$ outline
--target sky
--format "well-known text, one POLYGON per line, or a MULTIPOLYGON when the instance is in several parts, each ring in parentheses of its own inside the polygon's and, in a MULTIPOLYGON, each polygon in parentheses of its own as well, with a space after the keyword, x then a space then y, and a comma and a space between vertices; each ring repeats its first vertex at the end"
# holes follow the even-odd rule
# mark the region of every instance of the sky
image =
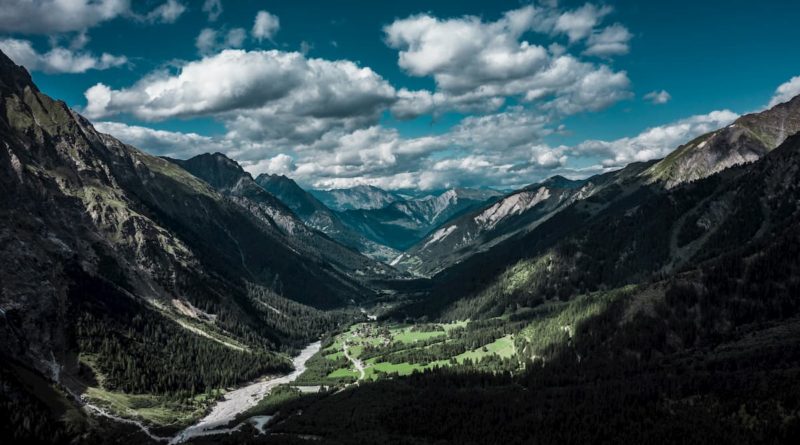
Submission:
POLYGON ((286 174, 308 188, 340 188, 366 183, 388 189, 441 189, 460 186, 513 189, 557 174, 576 179, 618 168, 632 162, 659 158, 696 136, 729 124, 741 114, 758 111, 800 94, 800 58, 795 56, 800 37, 795 31, 800 15, 800 2, 771 0, 757 2, 733 0, 646 2, 627 0, 600 2, 568 1, 405 1, 81 0, 0 0, 0 50, 29 70, 40 89, 90 118, 98 129, 152 154, 182 158, 208 152, 224 152, 253 174, 286 174))

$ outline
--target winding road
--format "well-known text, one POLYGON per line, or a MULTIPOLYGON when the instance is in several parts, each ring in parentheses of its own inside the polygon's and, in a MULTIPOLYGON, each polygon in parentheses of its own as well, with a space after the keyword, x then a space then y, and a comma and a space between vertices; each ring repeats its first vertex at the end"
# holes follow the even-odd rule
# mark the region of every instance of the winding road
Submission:
POLYGON ((348 351, 348 346, 346 342, 343 342, 343 352, 346 358, 354 364, 355 368, 359 371, 360 375, 359 380, 363 380, 365 376, 365 367, 362 361, 358 359, 351 356, 348 351))

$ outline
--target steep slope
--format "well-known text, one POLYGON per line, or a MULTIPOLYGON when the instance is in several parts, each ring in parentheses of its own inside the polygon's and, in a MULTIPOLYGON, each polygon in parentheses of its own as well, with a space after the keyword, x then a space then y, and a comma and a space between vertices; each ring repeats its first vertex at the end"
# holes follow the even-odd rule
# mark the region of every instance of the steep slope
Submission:
POLYGON ((758 246, 795 223, 798 207, 798 185, 800 181, 800 136, 794 135, 760 161, 730 168, 703 179, 666 190, 657 185, 642 185, 636 171, 629 171, 628 179, 580 201, 574 202, 531 231, 518 234, 486 251, 469 257, 439 274, 432 296, 420 304, 422 314, 441 314, 458 319, 501 314, 510 308, 534 306, 551 299, 568 299, 575 295, 642 282, 667 274, 679 272, 722 257, 744 246, 758 246), (470 296, 460 301, 452 295, 470 296))
POLYGON ((286 243, 302 254, 303 257, 332 265, 339 271, 356 280, 367 281, 372 278, 386 279, 393 275, 393 270, 384 264, 368 258, 351 249, 340 244, 319 231, 307 227, 303 221, 279 199, 257 184, 250 174, 243 170, 239 164, 220 153, 199 155, 186 161, 169 159, 197 177, 206 181, 218 191, 240 205, 266 224, 276 227, 285 235, 286 243))
POLYGON ((677 149, 664 159, 643 173, 643 177, 651 181, 662 183, 669 188, 687 182, 702 178, 735 165, 755 161, 778 146, 789 136, 800 130, 800 97, 796 97, 789 101, 762 112, 749 114, 741 117, 729 126, 699 137, 677 149))
POLYGON ((310 193, 301 188, 294 180, 282 175, 261 174, 256 179, 256 183, 279 199, 309 226, 326 234, 337 241, 370 257, 385 262, 397 256, 398 252, 386 246, 381 245, 361 235, 342 223, 338 215, 310 193))
MULTIPOLYGON (((678 148, 664 159, 646 164, 633 164, 618 172, 589 178, 580 188, 561 178, 551 178, 552 185, 542 188, 536 185, 511 194, 494 204, 480 209, 452 222, 412 247, 390 263, 398 268, 426 276, 432 276, 476 254, 486 252, 510 240, 515 240, 557 215, 577 201, 582 201, 581 210, 586 214, 593 214, 603 207, 592 203, 602 201, 606 205, 618 199, 629 199, 628 195, 643 196, 703 178, 731 167, 758 160, 800 129, 800 96, 759 113, 745 115, 726 127, 699 137, 678 148)), ((564 213, 559 220, 571 220, 570 213, 564 213)), ((506 250, 520 250, 507 246, 506 250)))
POLYGON ((146 154, 96 130, 83 117, 39 91, 26 71, 0 52, 0 265, 0 355, 4 367, 11 361, 36 370, 70 389, 76 397, 90 385, 103 385, 103 390, 161 394, 180 397, 226 387, 271 371, 286 370, 290 362, 284 354, 308 342, 337 324, 332 317, 287 298, 328 308, 371 297, 373 292, 327 263, 304 256, 287 243, 280 228, 266 223, 184 170, 167 161, 146 154), (292 317, 272 308, 291 308, 292 317))
POLYGON ((401 196, 370 185, 361 185, 346 189, 316 190, 311 190, 310 193, 316 197, 329 208, 338 211, 361 209, 380 209, 385 207, 394 202, 404 200, 401 196))
POLYGON ((439 194, 415 199, 401 200, 379 209, 368 209, 348 210, 340 213, 342 221, 355 230, 372 240, 399 250, 404 250, 413 245, 437 227, 456 215, 483 204, 498 194, 492 191, 461 189, 452 189, 439 194))

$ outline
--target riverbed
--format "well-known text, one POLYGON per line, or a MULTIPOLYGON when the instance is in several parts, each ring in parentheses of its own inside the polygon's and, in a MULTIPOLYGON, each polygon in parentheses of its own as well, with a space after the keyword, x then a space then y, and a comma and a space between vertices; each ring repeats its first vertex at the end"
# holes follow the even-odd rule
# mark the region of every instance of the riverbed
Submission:
POLYGON ((213 434, 231 432, 224 429, 218 431, 212 431, 231 422, 240 414, 255 406, 261 400, 268 395, 270 391, 278 385, 291 383, 299 377, 306 369, 306 362, 320 350, 321 344, 319 341, 306 346, 293 360, 294 371, 284 376, 263 379, 225 394, 223 399, 215 404, 210 413, 195 424, 183 430, 171 440, 169 444, 177 444, 185 441, 193 437, 213 434))

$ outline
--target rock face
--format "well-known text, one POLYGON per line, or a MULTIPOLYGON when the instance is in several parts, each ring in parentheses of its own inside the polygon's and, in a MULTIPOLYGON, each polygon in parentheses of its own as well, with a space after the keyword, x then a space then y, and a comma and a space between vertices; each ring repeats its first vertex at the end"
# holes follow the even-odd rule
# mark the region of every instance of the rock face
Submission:
MULTIPOLYGON (((279 290, 284 297, 319 307, 337 307, 375 295, 363 281, 348 274, 356 270, 309 255, 286 233, 292 233, 277 200, 264 195, 257 205, 271 208, 262 219, 236 199, 247 194, 238 184, 227 190, 233 169, 219 169, 216 176, 201 180, 169 161, 149 155, 95 130, 85 118, 39 91, 26 71, 0 52, 0 263, 0 317, 0 352, 54 375, 63 367, 75 366, 75 323, 86 305, 92 306, 98 317, 113 313, 113 299, 146 309, 149 317, 179 317, 181 307, 192 307, 210 315, 204 318, 210 328, 234 337, 244 343, 279 348, 281 335, 260 318, 248 298, 249 285, 279 290)), ((352 252, 370 266, 375 263, 352 252)))
POLYGON ((352 248, 374 259, 385 262, 397 256, 399 252, 389 247, 377 243, 365 237, 344 224, 338 214, 330 209, 313 195, 303 189, 294 180, 282 175, 261 174, 256 179, 256 183, 279 199, 310 227, 324 233, 344 245, 352 248))
POLYGON ((741 117, 729 126, 701 136, 680 147, 643 174, 648 180, 664 184, 668 189, 680 184, 700 179, 733 166, 757 160, 781 144, 789 136, 800 130, 800 96, 763 112, 750 114, 741 117))
POLYGON ((595 187, 594 183, 581 181, 571 181, 561 177, 554 177, 539 184, 535 184, 502 197, 496 201, 473 210, 453 219, 393 260, 392 265, 419 275, 431 276, 475 253, 485 250, 522 231, 529 230, 544 221, 565 206, 592 193, 595 187))

